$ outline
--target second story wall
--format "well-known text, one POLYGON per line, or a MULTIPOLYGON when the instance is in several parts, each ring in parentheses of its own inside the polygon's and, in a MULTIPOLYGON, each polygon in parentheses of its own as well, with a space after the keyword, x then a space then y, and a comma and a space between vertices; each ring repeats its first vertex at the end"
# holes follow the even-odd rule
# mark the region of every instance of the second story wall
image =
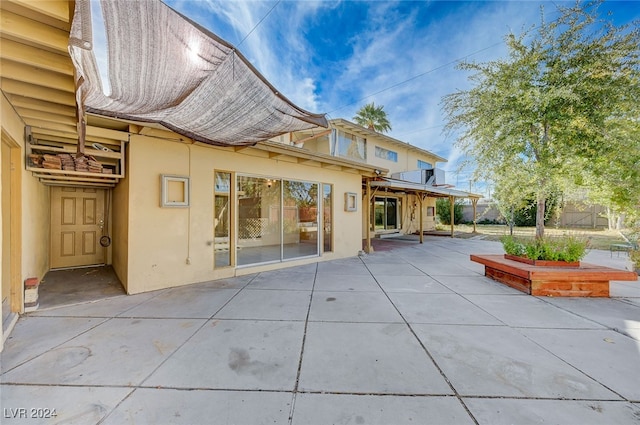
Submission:
POLYGON ((345 120, 339 119, 330 121, 331 133, 315 137, 310 132, 303 132, 292 135, 291 143, 296 145, 296 141, 303 141, 298 144, 303 148, 315 152, 333 155, 361 162, 389 170, 389 175, 398 172, 414 170, 421 168, 435 168, 437 162, 447 162, 444 158, 418 147, 370 130, 345 120))

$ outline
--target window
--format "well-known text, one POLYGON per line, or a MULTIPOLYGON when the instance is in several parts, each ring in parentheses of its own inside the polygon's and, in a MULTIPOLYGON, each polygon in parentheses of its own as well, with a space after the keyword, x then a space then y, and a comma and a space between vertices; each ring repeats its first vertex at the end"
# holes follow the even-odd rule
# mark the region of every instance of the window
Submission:
POLYGON ((433 167, 434 166, 430 163, 425 161, 420 160, 417 160, 417 165, 419 169, 432 169, 433 167))
POLYGON ((385 159, 390 161, 397 162, 398 160, 398 156, 397 152, 396 152, 382 148, 376 145, 375 150, 375 156, 379 158, 385 159))
POLYGON ((189 177, 185 177, 168 175, 161 175, 161 207, 189 207, 189 195, 190 191, 189 182, 189 177))
POLYGON ((332 135, 332 146, 331 153, 332 155, 360 161, 366 161, 366 139, 355 135, 349 134, 339 130, 336 130, 332 135))
POLYGON ((358 211, 357 210, 357 194, 354 192, 345 192, 345 211, 350 212, 358 211))

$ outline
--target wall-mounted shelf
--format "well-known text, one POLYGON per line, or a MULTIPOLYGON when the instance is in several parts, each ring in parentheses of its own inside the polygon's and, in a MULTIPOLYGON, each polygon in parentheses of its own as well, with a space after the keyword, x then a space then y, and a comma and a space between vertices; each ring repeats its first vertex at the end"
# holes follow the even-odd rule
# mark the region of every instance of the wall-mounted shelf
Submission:
POLYGON ((35 141, 27 144, 26 153, 26 170, 31 171, 43 184, 53 186, 75 186, 105 188, 113 187, 124 177, 125 141, 118 145, 112 144, 101 144, 108 151, 87 146, 84 153, 84 160, 77 155, 77 145, 47 142, 43 141, 35 141), (60 162, 60 167, 56 168, 57 162, 60 162), (66 166, 62 169, 63 161, 66 166))

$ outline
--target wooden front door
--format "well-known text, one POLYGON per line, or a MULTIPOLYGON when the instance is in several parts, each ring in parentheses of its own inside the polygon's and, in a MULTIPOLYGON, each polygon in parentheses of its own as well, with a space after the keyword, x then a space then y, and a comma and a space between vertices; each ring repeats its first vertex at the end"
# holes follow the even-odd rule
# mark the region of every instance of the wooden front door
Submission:
POLYGON ((100 244, 105 216, 104 206, 105 190, 101 189, 64 187, 51 187, 51 268, 60 268, 104 264, 105 250, 100 244))

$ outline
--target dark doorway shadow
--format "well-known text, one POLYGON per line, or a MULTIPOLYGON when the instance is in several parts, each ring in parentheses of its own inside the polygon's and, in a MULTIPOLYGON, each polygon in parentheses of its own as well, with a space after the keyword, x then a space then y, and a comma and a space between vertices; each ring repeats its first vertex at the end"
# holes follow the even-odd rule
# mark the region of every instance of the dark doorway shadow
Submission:
POLYGON ((97 300, 125 294, 124 289, 111 266, 90 267, 49 271, 39 285, 38 293, 39 309, 55 307, 97 300))

